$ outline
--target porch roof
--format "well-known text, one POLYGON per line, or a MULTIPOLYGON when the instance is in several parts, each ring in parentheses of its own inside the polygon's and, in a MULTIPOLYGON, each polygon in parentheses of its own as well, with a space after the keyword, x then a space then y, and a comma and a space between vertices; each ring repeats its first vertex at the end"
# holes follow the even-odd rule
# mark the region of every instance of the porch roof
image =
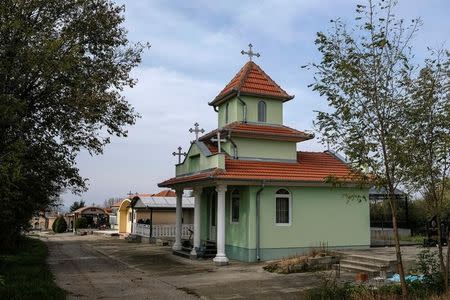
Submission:
MULTIPOLYGON (((134 208, 176 208, 176 197, 161 197, 157 196, 159 197, 139 197, 139 198, 136 203, 135 202, 134 208)), ((193 208, 194 206, 194 197, 183 197, 182 200, 182 207, 185 208, 193 208)))
POLYGON ((322 152, 307 152, 301 151, 297 153, 297 162, 279 162, 256 160, 242 160, 226 157, 225 164, 225 170, 217 168, 190 175, 175 177, 160 183, 159 187, 169 187, 177 184, 188 183, 210 180, 257 180, 280 181, 315 182, 317 183, 324 182, 331 177, 340 181, 351 182, 355 181, 353 172, 350 166, 328 151, 322 152))

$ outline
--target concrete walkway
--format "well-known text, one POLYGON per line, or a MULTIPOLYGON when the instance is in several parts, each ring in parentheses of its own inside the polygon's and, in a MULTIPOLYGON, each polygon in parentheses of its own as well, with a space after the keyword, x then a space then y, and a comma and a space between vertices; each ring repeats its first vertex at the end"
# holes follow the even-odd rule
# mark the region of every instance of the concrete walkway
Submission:
MULTIPOLYGON (((395 247, 376 247, 362 250, 343 250, 338 252, 349 254, 355 254, 369 256, 378 257, 378 258, 395 260, 396 256, 395 247)), ((426 249, 430 249, 437 252, 437 247, 425 248, 421 246, 413 245, 415 246, 402 246, 401 248, 402 254, 402 258, 406 261, 414 261, 417 259, 417 255, 422 251, 426 249)), ((444 255, 447 247, 444 247, 444 255)))
POLYGON ((141 272, 117 260, 112 260, 98 252, 92 247, 69 234, 70 235, 58 235, 48 236, 47 241, 49 248, 49 255, 48 262, 52 271, 55 275, 57 284, 69 293, 67 299, 195 299, 195 297, 186 293, 167 283, 152 277, 145 276, 144 272, 141 272))
MULTIPOLYGON (((232 261, 229 266, 217 267, 209 260, 201 261, 192 261, 172 255, 169 247, 161 247, 144 243, 140 244, 129 243, 118 238, 95 235, 81 236, 74 236, 70 234, 59 234, 42 237, 48 244, 50 250, 49 263, 59 285, 70 292, 69 299, 189 299, 193 298, 216 299, 301 299, 304 290, 320 283, 318 276, 311 273, 301 273, 285 275, 275 274, 267 272, 262 269, 263 264, 247 263, 232 261)), ((351 279, 353 275, 343 274, 343 278, 351 279)))

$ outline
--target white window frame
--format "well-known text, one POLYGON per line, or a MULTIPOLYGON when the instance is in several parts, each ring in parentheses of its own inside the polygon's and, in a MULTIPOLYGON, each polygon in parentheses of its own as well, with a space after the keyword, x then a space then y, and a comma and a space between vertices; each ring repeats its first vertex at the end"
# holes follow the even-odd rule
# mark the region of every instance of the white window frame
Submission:
POLYGON ((240 215, 241 209, 240 211, 241 203, 241 192, 239 190, 235 189, 230 193, 230 224, 239 224, 240 219, 240 215), (239 208, 238 221, 233 221, 233 194, 236 190, 237 191, 239 196, 239 208))
POLYGON ((276 226, 291 226, 292 224, 292 194, 290 190, 286 188, 282 187, 276 189, 274 200, 274 222, 276 226), (289 222, 287 223, 277 223, 277 214, 276 199, 278 198, 286 198, 288 199, 289 215, 288 213, 289 222), (287 190, 289 194, 278 194, 277 192, 282 189, 287 190))

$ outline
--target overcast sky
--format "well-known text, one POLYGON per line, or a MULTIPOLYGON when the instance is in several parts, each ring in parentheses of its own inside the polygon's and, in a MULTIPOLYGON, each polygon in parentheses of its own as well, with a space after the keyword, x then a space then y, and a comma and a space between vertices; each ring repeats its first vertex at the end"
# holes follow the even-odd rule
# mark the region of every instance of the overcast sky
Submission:
MULTIPOLYGON (((251 42, 262 57, 255 60, 269 75, 289 93, 297 96, 284 106, 284 124, 302 130, 313 130, 312 122, 315 117, 314 110, 326 109, 326 102, 307 87, 312 81, 312 73, 299 66, 320 59, 314 41, 316 32, 327 30, 330 19, 340 17, 349 21, 353 20, 356 1, 326 0, 220 1, 185 1, 119 0, 126 7, 125 18, 130 40, 149 42, 152 47, 143 55, 143 64, 132 72, 139 81, 135 88, 124 91, 127 99, 142 116, 133 127, 129 128, 129 138, 115 139, 106 147, 102 156, 91 156, 84 152, 79 155, 78 164, 81 175, 89 179, 89 190, 81 196, 68 193, 61 196, 66 206, 77 200, 83 199, 88 204, 102 204, 106 198, 125 196, 128 192, 153 193, 158 191, 157 183, 174 176, 176 158, 170 154, 180 145, 186 150, 193 135, 187 131, 197 121, 207 132, 217 127, 217 115, 208 104, 229 81, 248 59, 239 53, 251 42)), ((448 46, 450 35, 450 0, 400 0, 395 14, 406 19, 422 17, 423 25, 414 42, 417 58, 422 59, 426 54, 426 47, 448 46)), ((315 140, 297 144, 300 150, 324 151, 325 147, 315 140)))

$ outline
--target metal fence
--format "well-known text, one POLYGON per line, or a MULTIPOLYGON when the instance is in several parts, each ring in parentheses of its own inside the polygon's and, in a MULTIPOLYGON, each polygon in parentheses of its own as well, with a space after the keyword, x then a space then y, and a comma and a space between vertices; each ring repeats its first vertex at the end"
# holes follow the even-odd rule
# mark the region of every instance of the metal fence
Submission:
MULTIPOLYGON (((133 223, 133 234, 139 235, 143 237, 175 237, 176 226, 174 224, 154 225, 141 224, 137 223, 133 223)), ((182 224, 182 237, 189 237, 190 233, 194 230, 194 224, 182 224)))

